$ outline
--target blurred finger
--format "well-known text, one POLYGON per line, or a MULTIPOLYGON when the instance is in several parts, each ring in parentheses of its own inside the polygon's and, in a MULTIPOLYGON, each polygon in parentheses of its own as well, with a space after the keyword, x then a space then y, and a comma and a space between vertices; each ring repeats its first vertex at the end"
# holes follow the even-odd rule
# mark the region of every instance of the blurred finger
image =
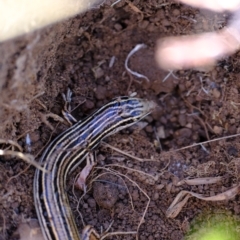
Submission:
POLYGON ((86 10, 91 7, 94 3, 97 4, 100 0, 42 0, 33 0, 2 1, 0 0, 0 42, 21 35, 48 25, 75 15, 86 10))
POLYGON ((156 57, 158 63, 162 68, 167 69, 176 69, 193 68, 197 68, 212 65, 214 64, 216 60, 217 60, 225 55, 230 54, 236 51, 239 47, 239 42, 236 36, 238 33, 234 29, 230 28, 226 28, 218 33, 208 33, 191 36, 183 37, 172 37, 163 39, 157 43, 156 57))
POLYGON ((182 2, 189 5, 201 8, 204 8, 215 11, 227 11, 225 10, 231 11, 235 11, 240 5, 240 0, 179 0, 182 2))

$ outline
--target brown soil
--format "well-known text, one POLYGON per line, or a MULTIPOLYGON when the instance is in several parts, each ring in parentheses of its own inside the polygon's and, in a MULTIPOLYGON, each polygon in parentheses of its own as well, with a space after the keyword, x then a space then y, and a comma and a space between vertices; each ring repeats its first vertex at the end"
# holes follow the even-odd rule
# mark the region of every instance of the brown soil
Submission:
MULTIPOLYGON (((119 1, 113 8, 107 3, 80 16, 8 42, 0 43, 0 74, 1 82, 0 137, 4 139, 16 141, 24 148, 24 152, 31 153, 39 159, 41 152, 51 139, 67 128, 67 124, 57 122, 49 113, 60 115, 63 104, 61 93, 65 93, 68 87, 73 91, 72 108, 76 108, 72 114, 79 120, 115 97, 136 92, 137 96, 153 100, 159 105, 158 109, 145 120, 147 126, 141 130, 129 129, 108 138, 108 143, 143 159, 155 158, 156 162, 140 162, 124 156, 103 146, 97 150, 98 167, 103 167, 107 164, 117 164, 158 176, 158 181, 152 182, 141 174, 118 167, 111 167, 138 184, 151 200, 142 225, 139 230, 139 239, 193 239, 190 234, 196 234, 198 230, 203 234, 206 218, 211 226, 218 222, 227 227, 232 226, 234 239, 240 239, 238 233, 239 228, 240 200, 238 195, 229 201, 211 202, 191 198, 177 217, 172 219, 166 217, 166 211, 180 190, 187 190, 210 196, 223 192, 237 184, 239 179, 240 163, 238 159, 240 154, 239 137, 221 140, 164 155, 161 150, 168 151, 208 140, 239 133, 240 129, 239 119, 240 85, 237 78, 240 76, 239 53, 218 62, 217 66, 206 72, 192 71, 178 71, 162 82, 168 73, 157 68, 154 58, 154 47, 158 39, 165 36, 185 35, 220 29, 226 24, 226 15, 200 11, 177 3, 152 0, 142 1, 119 1), (188 177, 223 176, 224 180, 219 184, 192 186, 183 185, 179 187, 175 186, 174 181, 188 177), (147 48, 141 50, 132 57, 129 64, 131 69, 147 76, 150 81, 135 78, 127 73, 123 65, 128 53, 139 43, 147 44, 147 48), (26 144, 27 132, 31 140, 31 146, 26 144), (113 56, 115 61, 112 67, 108 65, 113 56)), ((69 179, 69 195, 79 229, 82 229, 81 213, 85 223, 93 225, 100 233, 101 228, 107 229, 110 223, 114 220, 110 231, 136 231, 148 201, 146 197, 134 183, 125 178, 107 173, 94 184, 78 206, 78 200, 83 193, 76 189, 72 191, 75 175, 69 179)), ((34 166, 22 172, 29 165, 17 159, 1 156, 0 167, 0 239, 18 239, 17 229, 20 223, 36 217, 33 201, 33 186, 34 166)), ((118 235, 111 239, 135 239, 135 235, 118 235)), ((92 177, 108 171, 96 168, 92 177)), ((7 145, 2 145, 3 150, 7 145)))

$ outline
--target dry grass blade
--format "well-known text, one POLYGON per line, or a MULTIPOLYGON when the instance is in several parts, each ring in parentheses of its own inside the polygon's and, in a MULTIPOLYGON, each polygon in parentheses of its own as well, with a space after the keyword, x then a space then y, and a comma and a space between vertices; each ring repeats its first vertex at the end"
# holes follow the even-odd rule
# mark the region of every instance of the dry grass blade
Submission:
POLYGON ((162 169, 160 173, 156 174, 156 176, 154 176, 152 175, 139 170, 134 169, 124 166, 117 164, 107 164, 109 165, 105 165, 105 167, 117 167, 126 169, 131 172, 136 172, 142 175, 145 175, 146 177, 151 179, 152 181, 149 180, 149 181, 146 182, 153 185, 156 181, 158 181, 160 176, 164 173, 164 171, 168 166, 168 165, 162 169))
POLYGON ((207 201, 221 201, 228 200, 236 196, 239 192, 240 188, 240 184, 238 184, 238 185, 222 193, 210 197, 206 197, 200 194, 195 193, 188 191, 181 191, 176 197, 166 212, 166 216, 169 218, 175 218, 179 213, 187 202, 190 197, 195 197, 202 200, 207 201))
POLYGON ((75 186, 82 190, 86 193, 86 180, 94 166, 95 165, 94 158, 93 154, 90 154, 90 155, 85 158, 87 158, 86 160, 86 164, 80 173, 76 182, 75 181, 75 186))
POLYGON ((105 146, 112 149, 117 152, 129 157, 136 160, 141 162, 145 162, 152 161, 152 162, 154 161, 158 162, 158 160, 154 159, 143 159, 132 155, 128 153, 117 148, 112 146, 109 144, 105 142, 100 143, 104 146, 105 146))
POLYGON ((180 212, 191 196, 188 191, 181 191, 176 197, 168 209, 167 209, 166 213, 166 217, 169 218, 175 218, 180 212))
POLYGON ((33 155, 29 154, 24 154, 20 152, 7 150, 1 150, 0 148, 0 155, 4 156, 8 155, 16 157, 21 159, 29 164, 30 164, 42 171, 47 172, 47 171, 36 162, 33 155))
POLYGON ((16 142, 11 140, 0 139, 0 144, 8 144, 16 147, 16 149, 17 147, 19 151, 22 152, 23 152, 23 150, 21 146, 16 142))
POLYGON ((57 115, 52 113, 47 113, 49 114, 40 114, 42 122, 46 124, 53 132, 54 130, 54 128, 47 119, 50 118, 51 118, 58 122, 65 123, 65 120, 61 117, 57 115))
POLYGON ((223 137, 217 138, 210 140, 198 143, 194 143, 194 144, 184 147, 183 147, 179 149, 174 150, 170 150, 169 153, 174 152, 180 151, 183 150, 197 146, 201 146, 203 144, 209 143, 221 140, 232 138, 240 136, 240 133, 236 134, 234 134, 229 136, 225 136, 223 137))
POLYGON ((209 184, 213 184, 218 182, 222 180, 222 177, 208 177, 204 178, 200 178, 188 179, 184 179, 180 181, 176 184, 176 186, 180 186, 184 184, 191 185, 196 185, 209 184))
POLYGON ((5 217, 3 213, 1 213, 1 217, 3 222, 2 226, 0 227, 0 231, 1 235, 3 238, 4 240, 6 237, 6 222, 5 217))
POLYGON ((6 199, 13 194, 13 190, 11 188, 7 193, 1 196, 0 198, 1 202, 2 200, 6 199))
POLYGON ((104 234, 101 238, 100 236, 100 240, 102 240, 111 236, 118 235, 126 235, 133 234, 137 234, 137 232, 135 231, 129 231, 125 232, 119 231, 120 232, 116 232, 108 233, 104 234))
POLYGON ((147 80, 149 83, 149 81, 148 77, 145 76, 132 70, 128 67, 128 62, 131 56, 136 52, 142 48, 146 48, 146 45, 144 44, 137 44, 130 52, 127 57, 125 61, 125 67, 128 72, 133 75, 139 78, 143 78, 147 80))
POLYGON ((118 0, 114 2, 111 6, 112 7, 117 4, 117 3, 121 1, 122 0, 118 0))

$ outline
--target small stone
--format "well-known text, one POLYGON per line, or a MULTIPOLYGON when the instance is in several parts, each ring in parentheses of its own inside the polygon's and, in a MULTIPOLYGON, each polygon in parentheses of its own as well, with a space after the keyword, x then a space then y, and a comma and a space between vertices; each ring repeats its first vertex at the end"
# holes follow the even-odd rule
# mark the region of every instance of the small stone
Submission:
POLYGON ((15 202, 11 204, 11 206, 13 209, 17 209, 19 206, 19 202, 15 201, 15 202))
POLYGON ((180 10, 178 9, 174 9, 172 12, 173 16, 179 16, 180 14, 180 10))
POLYGON ((215 196, 217 194, 213 191, 210 191, 210 196, 215 196))
POLYGON ((171 26, 171 24, 167 19, 163 19, 161 22, 162 25, 166 27, 169 26, 171 26))
POLYGON ((190 81, 186 81, 185 86, 187 89, 190 89, 191 85, 192 87, 192 82, 190 81))
POLYGON ((237 204, 235 204, 234 207, 234 211, 237 215, 238 214, 240 213, 240 206, 237 204))
POLYGON ((230 120, 230 124, 235 124, 236 123, 236 119, 232 118, 230 120))
POLYGON ((213 129, 214 133, 218 135, 221 135, 223 131, 223 128, 218 126, 214 126, 213 129))
POLYGON ((216 98, 220 98, 221 94, 219 90, 216 88, 215 87, 212 91, 213 96, 216 98))
POLYGON ((122 30, 122 25, 118 23, 117 22, 114 26, 115 30, 120 31, 122 30))
POLYGON ((99 67, 95 67, 91 70, 93 70, 94 76, 96 79, 101 78, 104 74, 104 72, 102 68, 98 66, 99 67))
POLYGON ((166 189, 167 193, 170 193, 172 188, 172 185, 174 184, 170 183, 166 186, 166 189))
POLYGON ((178 116, 178 120, 181 126, 184 127, 186 124, 186 115, 185 114, 181 114, 178 116))
POLYGON ((165 13, 163 9, 161 9, 157 11, 156 16, 163 19, 164 17, 165 19, 165 13))
POLYGON ((160 117, 160 122, 165 125, 165 123, 166 125, 168 121, 165 116, 161 116, 163 117, 160 117))
POLYGON ((149 21, 145 20, 143 20, 140 24, 139 22, 139 27, 143 29, 147 28, 148 24, 149 26, 149 21))
POLYGON ((161 139, 162 139, 166 138, 165 131, 164 132, 164 128, 165 127, 161 126, 157 128, 157 136, 161 139))
POLYGON ((177 183, 180 181, 178 177, 176 176, 175 175, 172 179, 173 185, 177 186, 177 183))
POLYGON ((159 193, 157 192, 155 192, 153 196, 153 200, 158 200, 159 198, 159 193))
POLYGON ((87 209, 88 208, 88 204, 86 203, 84 203, 83 206, 83 208, 87 209))
POLYGON ((86 100, 85 105, 86 108, 89 109, 93 109, 95 106, 94 102, 93 102, 90 100, 86 100))
POLYGON ((156 186, 156 190, 160 190, 164 188, 164 184, 160 184, 156 186))
POLYGON ((102 86, 98 86, 95 92, 96 97, 98 100, 102 100, 105 99, 106 92, 106 88, 102 86))
POLYGON ((186 138, 190 138, 192 135, 192 130, 188 128, 183 128, 179 130, 175 133, 178 135, 178 136, 186 138))
POLYGON ((149 126, 146 126, 145 131, 149 133, 152 133, 153 131, 153 129, 151 125, 147 125, 149 126))
POLYGON ((29 135, 29 136, 31 140, 31 142, 35 143, 35 142, 39 141, 40 137, 40 136, 39 132, 35 131, 34 132, 30 132, 29 135))
POLYGON ((96 207, 96 202, 93 198, 89 198, 87 202, 88 202, 88 204, 90 207, 95 209, 96 207))
POLYGON ((97 161, 100 162, 105 160, 106 158, 104 155, 100 154, 98 154, 97 157, 97 161))
POLYGON ((231 88, 232 93, 237 94, 239 93, 237 88, 231 88))
POLYGON ((134 190, 132 194, 132 199, 135 201, 139 200, 139 194, 138 190, 134 190))
POLYGON ((230 134, 236 134, 237 129, 235 125, 231 125, 233 126, 230 126, 228 130, 230 134))

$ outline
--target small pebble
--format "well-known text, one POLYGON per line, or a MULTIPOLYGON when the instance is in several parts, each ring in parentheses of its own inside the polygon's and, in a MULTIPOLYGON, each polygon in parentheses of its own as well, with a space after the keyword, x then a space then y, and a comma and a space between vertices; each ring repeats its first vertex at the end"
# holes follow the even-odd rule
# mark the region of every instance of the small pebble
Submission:
POLYGON ((156 190, 160 190, 164 188, 164 184, 160 184, 156 186, 156 190))
POLYGON ((221 92, 216 88, 215 87, 212 91, 212 93, 215 99, 216 98, 220 98, 221 94, 221 92))
POLYGON ((185 114, 181 114, 178 116, 178 120, 181 126, 184 127, 186 124, 186 115, 185 114))
POLYGON ((174 9, 172 12, 173 16, 179 16, 180 14, 180 10, 178 9, 174 9))
POLYGON ((223 131, 223 128, 218 126, 214 126, 213 129, 214 133, 218 135, 221 135, 223 131))
POLYGON ((119 31, 122 30, 122 25, 118 23, 117 22, 114 26, 115 30, 119 31))
POLYGON ((95 67, 93 70, 94 76, 96 79, 101 78, 103 75, 104 77, 104 72, 102 68, 100 67, 95 67))
POLYGON ((102 100, 105 99, 106 92, 107 92, 106 88, 102 86, 98 86, 95 92, 96 97, 98 100, 102 100))
POLYGON ((157 136, 162 139, 166 138, 165 131, 164 132, 164 128, 165 127, 161 126, 157 128, 157 136))
POLYGON ((85 105, 86 108, 89 109, 93 109, 95 106, 94 102, 93 102, 90 100, 86 100, 85 105))

